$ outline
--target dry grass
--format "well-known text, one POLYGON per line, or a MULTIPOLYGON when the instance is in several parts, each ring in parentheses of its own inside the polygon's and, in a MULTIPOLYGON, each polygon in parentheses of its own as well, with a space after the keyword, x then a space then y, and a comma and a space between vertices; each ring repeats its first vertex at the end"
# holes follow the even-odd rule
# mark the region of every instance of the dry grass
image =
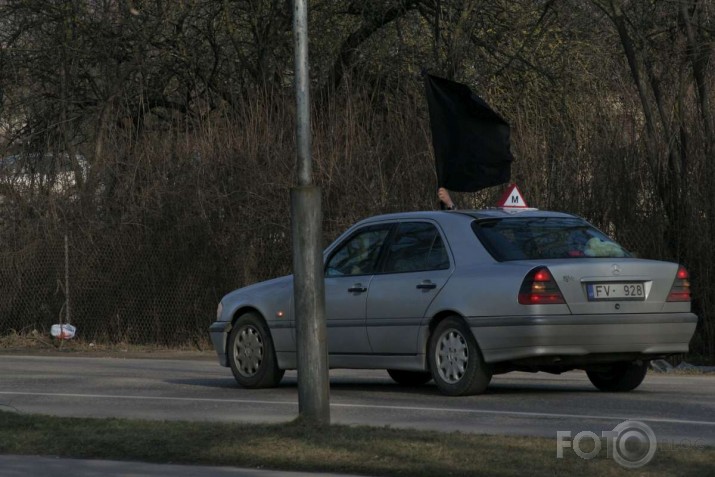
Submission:
POLYGON ((106 341, 90 341, 80 338, 62 341, 54 338, 48 333, 35 329, 20 331, 10 330, 7 334, 0 336, 0 353, 47 354, 74 354, 78 356, 93 357, 126 357, 178 359, 182 358, 199 359, 203 358, 213 359, 215 354, 208 338, 202 339, 198 347, 197 340, 174 346, 164 346, 153 344, 136 344, 124 342, 114 343, 106 341))
POLYGON ((664 449, 656 453, 654 460, 638 471, 626 471, 604 455, 588 462, 567 451, 564 459, 556 459, 556 439, 527 437, 486 436, 457 433, 443 433, 382 428, 335 426, 314 428, 296 423, 280 425, 254 425, 218 423, 161 422, 115 419, 81 419, 19 414, 0 411, 0 453, 131 460, 165 463, 182 463, 255 467, 274 469, 348 473, 378 476, 474 476, 568 475, 595 476, 638 475, 660 476, 681 475, 709 475, 715 460, 715 448, 664 449))

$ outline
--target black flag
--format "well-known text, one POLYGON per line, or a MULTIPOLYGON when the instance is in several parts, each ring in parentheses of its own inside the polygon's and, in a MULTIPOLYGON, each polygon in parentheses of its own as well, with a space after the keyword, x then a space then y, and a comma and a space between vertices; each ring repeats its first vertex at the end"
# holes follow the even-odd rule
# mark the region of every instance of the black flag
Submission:
POLYGON ((490 186, 509 182, 513 158, 509 146, 510 129, 508 123, 465 85, 426 74, 426 93, 428 104, 438 180, 438 186, 460 192, 474 192, 490 186))

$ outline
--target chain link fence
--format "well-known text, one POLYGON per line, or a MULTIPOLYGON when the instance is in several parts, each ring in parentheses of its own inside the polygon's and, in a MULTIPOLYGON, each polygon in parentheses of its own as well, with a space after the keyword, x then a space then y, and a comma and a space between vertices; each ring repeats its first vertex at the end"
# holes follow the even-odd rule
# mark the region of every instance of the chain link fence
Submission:
MULTIPOLYGON (((141 244, 130 234, 91 241, 83 234, 64 234, 58 231, 0 254, 0 331, 23 334, 35 330, 47 335, 52 324, 69 322, 78 328, 78 338, 89 341, 111 343, 154 344, 165 346, 191 345, 202 348, 208 340, 207 328, 214 319, 214 311, 221 296, 233 286, 240 286, 247 281, 229 270, 220 270, 221 265, 197 250, 179 251, 157 249, 148 244, 141 244)), ((265 274, 287 272, 284 253, 271 258, 265 255, 260 258, 262 273, 256 273, 255 278, 260 280, 265 274)), ((243 257, 246 263, 260 259, 256 257, 243 257)))

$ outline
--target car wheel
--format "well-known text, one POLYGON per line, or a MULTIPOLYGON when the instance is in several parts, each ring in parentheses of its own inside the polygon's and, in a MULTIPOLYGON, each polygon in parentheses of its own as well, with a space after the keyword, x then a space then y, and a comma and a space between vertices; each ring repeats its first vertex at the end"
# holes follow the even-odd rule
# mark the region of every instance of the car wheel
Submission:
POLYGON ((487 387, 491 379, 492 374, 490 369, 485 363, 475 339, 471 331, 461 319, 454 317, 444 319, 438 324, 430 337, 428 356, 432 377, 442 393, 455 396, 472 395, 482 393, 487 387))
POLYGON ((283 377, 284 370, 278 368, 271 336, 262 318, 254 313, 248 313, 241 316, 236 322, 229 336, 229 351, 228 355, 230 367, 237 382, 242 386, 248 388, 263 388, 276 386, 283 377))
POLYGON ((388 369, 387 371, 390 377, 398 384, 406 386, 417 386, 422 385, 428 382, 432 379, 432 375, 428 372, 420 371, 414 371, 400 370, 388 369))
POLYGON ((587 375, 589 379, 595 387, 602 391, 611 392, 625 392, 630 391, 638 387, 644 379, 648 369, 648 361, 635 361, 633 362, 617 363, 605 369, 587 370, 587 375))

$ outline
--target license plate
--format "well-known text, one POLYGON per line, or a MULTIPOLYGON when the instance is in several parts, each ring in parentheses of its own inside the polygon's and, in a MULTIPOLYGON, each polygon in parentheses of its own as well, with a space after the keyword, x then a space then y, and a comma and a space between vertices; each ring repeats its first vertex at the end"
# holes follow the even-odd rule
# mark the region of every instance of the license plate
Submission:
POLYGON ((645 287, 643 283, 596 283, 587 285, 588 301, 630 300, 645 300, 645 287))

